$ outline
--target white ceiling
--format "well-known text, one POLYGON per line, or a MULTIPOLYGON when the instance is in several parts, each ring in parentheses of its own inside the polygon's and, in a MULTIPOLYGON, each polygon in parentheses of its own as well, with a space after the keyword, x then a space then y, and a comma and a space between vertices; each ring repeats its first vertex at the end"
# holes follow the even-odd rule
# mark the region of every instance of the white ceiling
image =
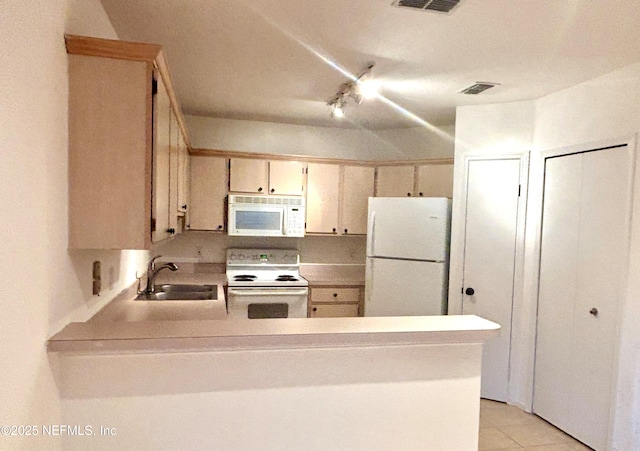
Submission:
POLYGON ((347 117, 341 120, 330 119, 328 103, 348 77, 327 63, 331 61, 357 76, 371 60, 376 63, 372 76, 381 83, 381 95, 423 120, 438 125, 454 124, 456 106, 533 99, 640 60, 640 0, 464 0, 450 15, 392 7, 392 0, 125 0, 101 0, 121 39, 156 43, 164 46, 180 103, 187 114, 312 125, 381 128, 414 126, 418 124, 390 104, 377 99, 358 105, 351 103, 345 109, 347 117), (457 92, 476 81, 497 82, 501 85, 477 96, 465 96, 457 92))

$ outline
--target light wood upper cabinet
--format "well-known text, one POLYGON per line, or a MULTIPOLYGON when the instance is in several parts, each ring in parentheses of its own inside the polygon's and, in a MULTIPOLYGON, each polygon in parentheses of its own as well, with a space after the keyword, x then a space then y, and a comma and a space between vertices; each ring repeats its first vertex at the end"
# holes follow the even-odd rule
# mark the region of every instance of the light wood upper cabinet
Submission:
POLYGON ((303 195, 304 173, 305 165, 299 161, 273 160, 269 162, 269 193, 277 195, 303 195))
POLYGON ((191 156, 191 203, 188 215, 188 224, 190 229, 197 230, 213 230, 220 231, 224 230, 225 206, 225 201, 227 181, 227 159, 219 157, 191 156))
POLYGON ((302 162, 283 160, 268 160, 245 158, 232 158, 230 162, 230 191, 261 194, 288 195, 303 195, 304 171, 305 166, 302 162))
POLYGON ((375 169, 372 167, 360 166, 342 166, 341 212, 341 233, 346 234, 366 234, 367 230, 368 198, 374 196, 374 191, 375 169))
POLYGON ((307 180, 306 233, 330 233, 334 234, 338 232, 338 226, 340 166, 335 164, 331 164, 309 163, 307 170, 307 180))
POLYGON ((444 197, 453 198, 453 164, 432 164, 430 165, 422 165, 418 166, 417 179, 417 195, 425 197, 444 197))
POLYGON ((178 212, 186 213, 190 202, 189 182, 190 178, 190 158, 188 148, 181 132, 179 135, 178 152, 178 212))
POLYGON ((230 192, 239 192, 263 194, 268 194, 269 161, 265 160, 246 158, 232 158, 230 161, 230 192))
POLYGON ((382 166, 377 168, 377 180, 376 197, 405 197, 414 195, 414 178, 415 166, 382 166))
POLYGON ((161 46, 67 35, 65 39, 68 53, 69 77, 69 247, 85 249, 149 249, 153 241, 165 238, 170 227, 171 157, 171 107, 179 114, 178 123, 182 121, 172 88, 161 46), (154 71, 158 74, 157 93, 154 97, 154 71))

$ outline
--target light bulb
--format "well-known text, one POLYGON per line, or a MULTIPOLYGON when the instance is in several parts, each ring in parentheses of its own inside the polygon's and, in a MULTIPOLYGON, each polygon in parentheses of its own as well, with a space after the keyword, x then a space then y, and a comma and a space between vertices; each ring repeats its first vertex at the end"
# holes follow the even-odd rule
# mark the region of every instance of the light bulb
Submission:
POLYGON ((375 80, 369 79, 365 79, 358 82, 358 86, 359 92, 365 99, 371 99, 377 97, 379 94, 380 85, 375 80))
POLYGON ((333 107, 331 114, 331 117, 339 119, 343 117, 344 117, 344 112, 341 106, 337 104, 336 103, 333 107))

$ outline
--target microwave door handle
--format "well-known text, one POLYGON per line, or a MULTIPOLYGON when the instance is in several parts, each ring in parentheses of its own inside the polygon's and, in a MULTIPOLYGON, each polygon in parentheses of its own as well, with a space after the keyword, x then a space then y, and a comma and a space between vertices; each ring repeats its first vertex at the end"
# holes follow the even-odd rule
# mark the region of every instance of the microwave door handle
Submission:
POLYGON ((294 290, 288 290, 269 289, 259 290, 253 289, 245 290, 239 289, 234 289, 228 288, 228 295, 254 296, 276 295, 289 296, 293 296, 308 295, 308 289, 294 290))

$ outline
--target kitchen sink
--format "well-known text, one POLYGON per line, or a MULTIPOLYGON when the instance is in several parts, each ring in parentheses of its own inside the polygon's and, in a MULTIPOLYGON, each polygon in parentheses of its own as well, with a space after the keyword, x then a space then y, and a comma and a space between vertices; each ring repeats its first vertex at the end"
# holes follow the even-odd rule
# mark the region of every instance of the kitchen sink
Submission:
POLYGON ((200 285, 178 284, 165 284, 161 285, 155 285, 155 292, 200 292, 217 291, 217 285, 200 285))
POLYGON ((188 301, 211 300, 217 300, 217 285, 191 285, 169 284, 163 285, 156 285, 154 293, 140 293, 134 300, 153 301, 188 301))

